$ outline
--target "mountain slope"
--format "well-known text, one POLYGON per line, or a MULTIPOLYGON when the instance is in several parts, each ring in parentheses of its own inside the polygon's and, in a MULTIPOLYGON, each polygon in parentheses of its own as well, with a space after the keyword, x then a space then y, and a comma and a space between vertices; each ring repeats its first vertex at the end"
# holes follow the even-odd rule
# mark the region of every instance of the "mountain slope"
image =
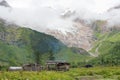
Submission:
POLYGON ((66 32, 64 33, 58 30, 47 30, 45 33, 49 34, 55 37, 61 41, 65 44, 70 47, 75 47, 82 48, 86 50, 89 50, 90 49, 92 44, 93 30, 91 28, 84 24, 84 20, 76 19, 75 20, 73 24, 73 29, 71 30, 74 30, 70 32, 66 32))
POLYGON ((52 36, 32 30, 27 28, 23 28, 13 24, 9 24, 5 23, 5 21, 1 19, 0 22, 0 65, 21 65, 27 63, 32 63, 36 62, 39 63, 44 64, 45 61, 50 59, 61 60, 65 60, 71 62, 78 62, 82 60, 81 56, 82 57, 86 57, 90 55, 85 51, 86 50, 75 48, 69 48, 66 46, 61 42, 52 36), (69 58, 64 58, 65 56, 69 58), (81 53, 85 53, 84 55, 81 53), (77 56, 78 58, 75 57, 77 56), (63 55, 60 55, 61 54, 63 55), (74 60, 71 60, 72 59, 74 60))
POLYGON ((100 24, 97 28, 100 30, 97 31, 96 29, 94 35, 96 38, 95 38, 96 40, 92 49, 91 51, 90 49, 90 52, 95 54, 96 56, 97 54, 97 58, 96 58, 91 61, 90 62, 97 65, 120 65, 119 63, 120 61, 120 34, 119 30, 120 31, 119 27, 115 26, 117 27, 112 27, 107 29, 106 31, 104 28, 104 31, 99 28, 101 28, 100 24))

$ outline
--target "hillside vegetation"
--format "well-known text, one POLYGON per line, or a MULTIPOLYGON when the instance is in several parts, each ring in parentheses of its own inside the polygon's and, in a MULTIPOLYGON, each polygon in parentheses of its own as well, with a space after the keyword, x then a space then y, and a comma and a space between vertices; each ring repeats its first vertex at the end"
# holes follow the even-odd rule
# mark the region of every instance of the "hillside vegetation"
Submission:
POLYGON ((52 36, 32 30, 27 28, 23 28, 16 25, 10 24, 6 24, 5 21, 1 20, 0 21, 0 64, 1 66, 16 65, 20 65, 28 63, 37 63, 44 64, 46 60, 63 60, 71 62, 76 62, 74 63, 81 61, 82 57, 84 57, 89 56, 87 52, 85 50, 81 49, 73 48, 69 48, 66 46, 61 42, 52 36), (82 52, 79 51, 83 50, 82 51, 82 52), (84 54, 85 52, 85 56, 84 54))
MULTIPOLYGON (((110 65, 108 66, 112 65, 110 66, 116 65, 120 65, 120 32, 119 32, 120 30, 115 28, 111 28, 113 29, 109 29, 109 32, 108 30, 105 32, 102 31, 104 30, 97 29, 95 32, 95 36, 97 40, 95 41, 94 46, 90 52, 94 53, 94 54, 98 55, 98 57, 90 61, 92 64, 99 65, 106 65, 106 66, 110 65)), ((97 26, 100 27, 102 26, 97 26)))

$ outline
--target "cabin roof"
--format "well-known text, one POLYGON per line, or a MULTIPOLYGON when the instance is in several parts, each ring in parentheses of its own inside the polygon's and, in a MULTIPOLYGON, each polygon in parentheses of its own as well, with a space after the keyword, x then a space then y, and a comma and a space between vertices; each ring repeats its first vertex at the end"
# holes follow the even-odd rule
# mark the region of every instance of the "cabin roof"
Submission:
POLYGON ((28 64, 24 64, 23 66, 40 66, 40 64, 32 63, 28 64))
POLYGON ((65 61, 59 60, 54 61, 50 60, 51 61, 47 61, 46 64, 59 64, 60 63, 69 64, 69 63, 65 61))
POLYGON ((22 67, 18 67, 13 66, 9 67, 9 69, 22 69, 22 67))

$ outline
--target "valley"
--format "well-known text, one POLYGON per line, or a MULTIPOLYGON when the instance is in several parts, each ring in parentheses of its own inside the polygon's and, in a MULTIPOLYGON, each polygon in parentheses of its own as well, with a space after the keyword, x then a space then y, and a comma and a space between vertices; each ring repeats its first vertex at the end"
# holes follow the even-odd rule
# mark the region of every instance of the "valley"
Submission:
POLYGON ((120 80, 120 20, 120 1, 118 0, 68 0, 70 1, 64 0, 45 0, 47 1, 41 0, 0 0, 0 80, 120 80))

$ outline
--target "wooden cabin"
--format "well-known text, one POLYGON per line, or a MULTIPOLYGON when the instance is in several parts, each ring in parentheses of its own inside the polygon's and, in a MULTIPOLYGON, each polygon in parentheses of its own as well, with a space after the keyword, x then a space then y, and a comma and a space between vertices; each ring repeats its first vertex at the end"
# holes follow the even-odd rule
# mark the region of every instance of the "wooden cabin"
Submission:
POLYGON ((51 70, 64 71, 68 71, 70 67, 70 63, 63 61, 47 61, 46 65, 47 69, 47 70, 51 70))
POLYGON ((26 71, 41 71, 42 70, 42 66, 39 64, 27 64, 23 65, 23 70, 26 71))

